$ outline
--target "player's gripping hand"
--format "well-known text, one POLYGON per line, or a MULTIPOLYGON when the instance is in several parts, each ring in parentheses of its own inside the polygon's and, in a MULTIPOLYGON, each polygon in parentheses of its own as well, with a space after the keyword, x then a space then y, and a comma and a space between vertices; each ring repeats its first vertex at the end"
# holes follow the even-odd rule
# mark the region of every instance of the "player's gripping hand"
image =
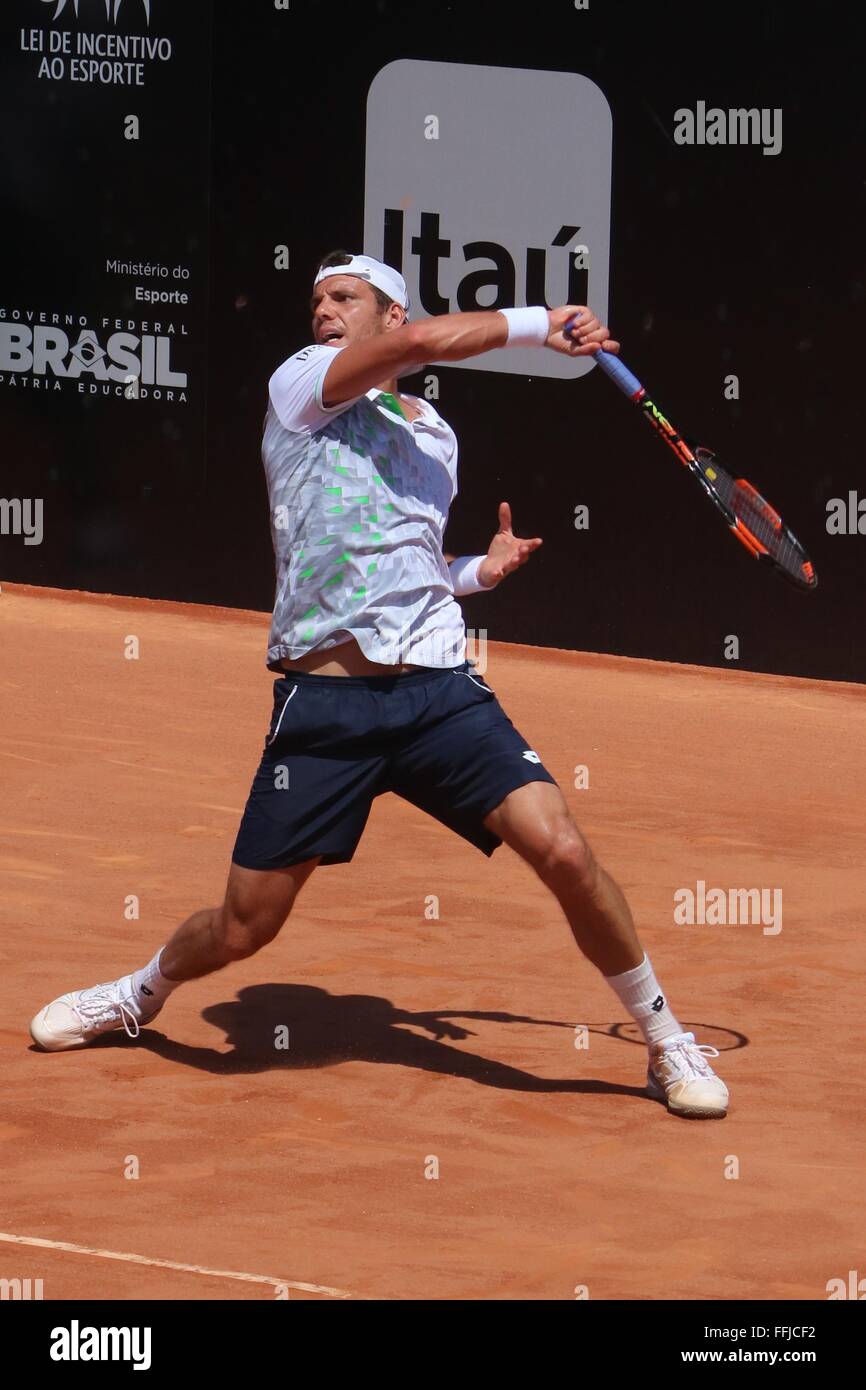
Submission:
POLYGON ((479 567, 478 581, 486 587, 494 587, 505 577, 524 564, 532 553, 542 544, 542 539, 538 537, 529 539, 516 537, 513 533, 510 504, 502 501, 499 506, 499 529, 495 534, 488 549, 487 555, 479 567))
POLYGON ((554 350, 571 356, 592 354, 600 348, 617 355, 620 348, 619 342, 611 338, 609 329, 601 323, 589 306, 567 305, 548 311, 550 330, 546 345, 554 350), (567 322, 573 318, 577 320, 572 329, 570 339, 563 331, 567 322))

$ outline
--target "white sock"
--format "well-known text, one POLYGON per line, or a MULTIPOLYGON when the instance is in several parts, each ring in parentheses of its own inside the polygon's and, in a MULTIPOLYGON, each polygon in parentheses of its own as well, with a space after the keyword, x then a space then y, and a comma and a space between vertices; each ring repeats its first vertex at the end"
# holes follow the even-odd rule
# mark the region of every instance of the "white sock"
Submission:
POLYGON ((164 1003, 174 989, 183 982, 170 980, 163 975, 159 968, 159 960, 164 948, 160 949, 151 961, 142 969, 132 973, 133 999, 142 1014, 146 1015, 164 1003))
POLYGON ((640 1028, 648 1045, 660 1042, 672 1036, 681 1034, 682 1030, 658 984, 649 958, 645 954, 642 963, 633 969, 612 977, 604 977, 640 1028))

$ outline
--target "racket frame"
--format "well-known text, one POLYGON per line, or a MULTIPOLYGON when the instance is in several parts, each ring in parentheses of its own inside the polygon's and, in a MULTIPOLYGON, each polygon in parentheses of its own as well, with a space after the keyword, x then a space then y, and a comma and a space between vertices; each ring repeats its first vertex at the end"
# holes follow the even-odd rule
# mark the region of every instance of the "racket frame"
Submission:
MULTIPOLYGON (((785 538, 802 560, 802 575, 793 574, 776 560, 767 547, 731 509, 713 487, 713 476, 721 473, 727 478, 732 477, 717 460, 711 450, 696 444, 692 445, 680 434, 658 405, 649 396, 642 384, 616 355, 599 349, 593 354, 597 363, 618 387, 640 410, 643 417, 684 466, 692 473, 725 520, 732 534, 754 558, 765 562, 790 583, 802 591, 812 591, 817 585, 817 577, 811 562, 802 546, 775 510, 746 479, 732 479, 733 485, 749 493, 755 508, 781 537, 785 538)), ((570 319, 563 329, 564 336, 572 339, 571 328, 575 319, 570 319)))

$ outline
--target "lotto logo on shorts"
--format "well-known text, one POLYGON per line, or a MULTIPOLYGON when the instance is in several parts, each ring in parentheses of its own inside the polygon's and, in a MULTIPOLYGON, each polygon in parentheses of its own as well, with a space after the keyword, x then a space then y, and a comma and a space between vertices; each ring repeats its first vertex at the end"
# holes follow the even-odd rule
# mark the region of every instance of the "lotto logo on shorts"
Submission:
POLYGON ((528 750, 523 753, 523 758, 535 764, 539 764, 541 760, 538 754, 532 750, 528 750))
MULTIPOLYGON (((544 304, 587 303, 604 322, 607 311, 610 244, 612 117, 605 94, 591 79, 577 73, 405 59, 387 63, 371 82, 367 103, 364 251, 400 269, 406 280, 413 319, 456 312, 544 304), (539 152, 554 147, 556 158, 539 158, 539 152)), ((593 358, 513 348, 497 349, 447 366, 451 369, 573 379, 593 369, 593 358)))

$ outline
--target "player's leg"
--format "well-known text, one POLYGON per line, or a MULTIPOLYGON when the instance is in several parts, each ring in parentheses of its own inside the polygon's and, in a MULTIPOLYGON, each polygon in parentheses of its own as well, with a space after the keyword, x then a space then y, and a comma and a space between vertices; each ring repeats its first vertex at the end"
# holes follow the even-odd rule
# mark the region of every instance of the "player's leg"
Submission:
POLYGON ((401 685, 407 700, 405 736, 388 765, 389 788, 430 814, 489 856, 505 840, 532 865, 560 902, 580 948, 599 969, 642 1030, 651 1052, 647 1087, 679 1114, 715 1116, 725 1114, 728 1093, 706 1064, 706 1051, 680 1029, 638 940, 627 903, 615 882, 599 865, 573 821, 556 781, 508 718, 486 681, 464 662, 415 688, 401 685))
POLYGON ((684 1033, 657 981, 651 963, 640 944, 626 899, 614 880, 602 869, 573 819, 561 791, 555 783, 537 780, 516 788, 482 820, 485 827, 521 855, 559 901, 579 948, 604 976, 643 1033, 650 1050, 648 1085, 652 1094, 665 1099, 671 1111, 691 1117, 721 1117, 727 1112, 728 1090, 705 1061, 716 1049, 701 1050, 691 1033, 684 1033))
POLYGON ((289 867, 262 871, 231 865, 224 901, 219 907, 201 909, 185 920, 145 967, 104 984, 62 995, 43 1008, 32 1020, 30 1030, 33 1040, 46 1051, 60 1051, 84 1045, 103 1033, 123 1026, 131 1036, 137 1036, 140 1026, 156 1017, 169 995, 182 983, 206 975, 257 952, 275 937, 289 915, 298 893, 319 862, 319 857, 289 867))
POLYGON ((238 831, 224 904, 194 913, 144 968, 106 984, 61 996, 36 1014, 30 1032, 36 1043, 50 1052, 81 1046, 103 1032, 122 1026, 132 1037, 158 1013, 169 993, 184 981, 200 977, 253 953, 272 940, 283 924, 301 887, 317 864, 349 863, 360 840, 385 761, 378 749, 379 733, 363 681, 296 672, 291 679, 276 679, 271 724, 238 831))
POLYGON ((270 870, 252 870, 232 862, 223 904, 219 907, 199 910, 181 924, 162 950, 159 960, 160 971, 171 980, 178 983, 201 977, 255 953, 275 937, 286 920, 301 888, 319 862, 319 857, 290 867, 270 870))
POLYGON ((590 961, 606 976, 614 976, 637 967, 645 955, 638 939, 630 909, 620 888, 595 859, 592 850, 576 826, 558 785, 535 780, 510 792, 501 805, 484 818, 484 825, 525 859, 560 902, 577 944, 590 961))

